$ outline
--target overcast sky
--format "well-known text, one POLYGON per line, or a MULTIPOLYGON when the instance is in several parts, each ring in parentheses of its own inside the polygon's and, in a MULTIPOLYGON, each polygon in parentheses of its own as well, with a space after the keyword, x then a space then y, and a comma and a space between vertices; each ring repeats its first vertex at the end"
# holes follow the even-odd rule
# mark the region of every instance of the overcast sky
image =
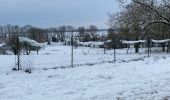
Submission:
POLYGON ((13 24, 21 25, 29 24, 40 27, 47 27, 63 25, 71 25, 76 27, 79 26, 97 25, 99 28, 105 28, 107 27, 106 23, 107 19, 107 13, 112 12, 117 12, 119 9, 118 5, 115 0, 0 0, 0 25, 13 24))

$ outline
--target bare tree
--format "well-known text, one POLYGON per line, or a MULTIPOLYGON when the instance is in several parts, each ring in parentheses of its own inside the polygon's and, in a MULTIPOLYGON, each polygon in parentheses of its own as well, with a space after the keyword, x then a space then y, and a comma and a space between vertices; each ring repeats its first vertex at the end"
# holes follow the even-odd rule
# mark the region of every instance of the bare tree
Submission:
POLYGON ((80 37, 84 37, 86 32, 85 33, 86 30, 84 26, 80 26, 82 27, 78 27, 79 35, 80 37))
POLYGON ((138 40, 136 39, 146 38, 146 36, 149 36, 153 38, 157 38, 161 39, 168 38, 170 30, 169 31, 170 25, 170 0, 132 0, 127 4, 124 3, 128 1, 123 0, 119 0, 122 4, 124 8, 120 13, 116 14, 110 14, 109 17, 109 24, 107 24, 111 27, 115 27, 115 26, 120 29, 129 29, 129 34, 128 32, 127 36, 130 36, 131 33, 133 37, 130 39, 138 40))
POLYGON ((90 25, 88 31, 89 29, 90 36, 91 34, 92 41, 96 41, 97 37, 96 38, 97 35, 96 34, 98 29, 97 26, 93 25, 90 25))
POLYGON ((58 35, 61 42, 64 42, 65 40, 65 36, 66 26, 64 24, 63 26, 59 26, 58 29, 58 35))
MULTIPOLYGON (((170 25, 170 16, 169 18, 170 12, 170 0, 160 0, 162 1, 158 0, 131 0, 131 2, 141 6, 145 9, 142 10, 149 10, 150 12, 150 13, 154 14, 155 18, 149 21, 146 26, 157 23, 161 23, 165 24, 170 25)), ((121 2, 126 0, 119 0, 121 2)))
POLYGON ((29 29, 28 37, 40 43, 43 43, 48 41, 47 37, 48 37, 44 30, 39 28, 37 28, 33 27, 29 29))

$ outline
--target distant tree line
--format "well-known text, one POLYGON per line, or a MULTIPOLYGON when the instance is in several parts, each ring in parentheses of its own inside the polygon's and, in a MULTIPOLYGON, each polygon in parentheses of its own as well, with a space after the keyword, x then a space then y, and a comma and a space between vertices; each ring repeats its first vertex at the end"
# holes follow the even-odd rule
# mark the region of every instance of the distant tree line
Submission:
MULTIPOLYGON (((17 46, 17 37, 26 37, 33 40, 37 41, 39 43, 43 43, 48 42, 46 43, 50 44, 52 40, 52 42, 65 42, 68 40, 70 40, 74 30, 77 30, 76 37, 82 42, 97 41, 101 41, 103 40, 97 32, 98 30, 97 26, 93 25, 90 25, 90 26, 86 28, 83 26, 76 28, 72 26, 67 26, 63 25, 58 27, 42 28, 35 27, 30 25, 26 25, 22 27, 21 27, 18 25, 12 25, 8 24, 10 25, 0 26, 0 43, 2 43, 6 42, 7 45, 9 45, 5 47, 9 49, 10 49, 15 53, 13 54, 17 54, 16 50, 18 49, 17 46)), ((23 44, 18 44, 23 47, 23 44)), ((20 46, 19 48, 21 48, 20 46)))
POLYGON ((73 30, 78 30, 78 35, 79 37, 83 37, 83 40, 81 40, 86 42, 91 41, 97 41, 99 40, 97 32, 98 30, 97 26, 93 25, 91 25, 87 28, 86 28, 83 26, 76 28, 75 28, 72 26, 65 26, 65 25, 57 27, 45 28, 40 28, 29 25, 24 25, 26 26, 21 27, 17 25, 6 25, 4 26, 0 26, 0 36, 1 38, 5 37, 9 37, 10 35, 14 35, 16 34, 20 36, 28 37, 32 39, 37 41, 38 42, 42 43, 47 41, 50 35, 52 38, 52 40, 58 42, 58 41, 63 42, 64 42, 66 37, 69 37, 67 36, 66 36, 69 31, 70 31, 70 35, 73 30))

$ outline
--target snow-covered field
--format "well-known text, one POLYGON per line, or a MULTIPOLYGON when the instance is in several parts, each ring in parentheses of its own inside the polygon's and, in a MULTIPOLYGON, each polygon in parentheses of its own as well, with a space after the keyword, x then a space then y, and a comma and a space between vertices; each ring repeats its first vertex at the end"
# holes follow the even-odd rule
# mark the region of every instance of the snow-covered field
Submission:
MULTIPOLYGON (((36 52, 30 52, 33 54, 29 55, 21 55, 20 58, 20 64, 22 69, 30 68, 33 69, 46 69, 53 68, 66 67, 70 67, 71 65, 71 58, 72 60, 71 53, 71 47, 69 46, 65 46, 60 43, 58 44, 52 44, 51 46, 47 46, 43 49, 40 50, 38 56, 36 52)), ((74 56, 73 57, 74 66, 92 65, 100 63, 111 62, 115 61, 114 60, 114 51, 112 50, 106 50, 106 54, 104 54, 104 50, 101 48, 80 47, 79 47, 78 48, 74 48, 73 53, 74 56)), ((17 56, 13 55, 0 55, 0 64, 1 62, 0 69, 0 73, 5 72, 11 71, 11 69, 15 67, 17 62, 17 56)), ((134 53, 134 49, 129 50, 129 53, 131 54, 125 54, 127 53, 127 49, 121 49, 116 51, 116 61, 129 60, 141 58, 147 56, 143 49, 141 52, 141 54, 136 54, 134 53)))
POLYGON ((150 58, 147 58, 147 53, 146 55, 143 49, 141 54, 134 54, 132 49, 129 54, 126 54, 126 49, 117 50, 117 60, 115 63, 114 60, 113 51, 111 50, 106 52, 106 54, 103 53, 103 49, 93 48, 87 48, 81 47, 74 50, 74 62, 75 66, 74 68, 56 69, 49 69, 51 68, 65 66, 70 66, 71 58, 71 47, 53 44, 52 46, 49 46, 39 52, 39 55, 33 55, 29 56, 23 55, 21 56, 22 60, 22 67, 28 66, 34 69, 31 74, 26 73, 23 71, 11 71, 11 68, 15 66, 15 56, 11 55, 0 56, 1 61, 0 70, 0 100, 170 100, 170 55, 161 53, 162 54, 152 54, 150 58))

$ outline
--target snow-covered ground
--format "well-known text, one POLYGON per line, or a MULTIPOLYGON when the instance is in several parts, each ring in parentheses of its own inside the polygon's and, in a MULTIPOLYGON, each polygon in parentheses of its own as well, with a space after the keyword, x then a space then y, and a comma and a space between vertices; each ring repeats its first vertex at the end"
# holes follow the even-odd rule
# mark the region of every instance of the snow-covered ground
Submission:
MULTIPOLYGON (((47 69, 55 67, 64 66, 69 66, 70 62, 71 48, 68 46, 57 45, 53 44, 53 46, 46 47, 45 49, 40 51, 38 55, 34 55, 28 56, 24 55, 21 57, 23 62, 22 66, 28 65, 36 69, 32 70, 31 74, 26 73, 23 71, 18 71, 14 72, 9 70, 9 71, 4 73, 0 73, 0 100, 64 100, 170 100, 170 54, 152 54, 150 58, 148 58, 143 49, 140 54, 134 54, 132 49, 131 54, 126 54, 126 49, 117 50, 117 60, 115 63, 113 60, 113 50, 108 51, 104 55, 102 49, 92 48, 87 48, 81 47, 74 50, 74 61, 75 67, 73 68, 59 69, 47 69), (24 59, 29 59, 29 64, 24 63, 24 59), (41 68, 48 68, 45 70, 41 68)), ((0 70, 7 70, 11 68, 2 69, 9 65, 12 69, 11 63, 12 64, 16 62, 12 60, 10 60, 15 58, 15 56, 11 55, 2 56, 1 54, 0 59, 4 60, 4 65, 0 64, 0 70)))
MULTIPOLYGON (((22 69, 30 68, 35 69, 45 69, 63 67, 67 67, 71 66, 71 48, 70 46, 66 46, 59 43, 60 44, 52 44, 51 46, 47 46, 43 49, 40 50, 38 56, 36 52, 32 52, 32 54, 30 55, 21 55, 20 58, 20 62, 22 69)), ((79 47, 78 48, 74 48, 73 52, 74 54, 73 58, 74 64, 74 66, 76 66, 91 65, 99 63, 110 62, 114 61, 114 51, 112 50, 106 50, 106 54, 104 54, 104 50, 101 48, 80 47, 79 47)), ((17 62, 17 56, 13 55, 0 55, 0 64, 1 62, 0 69, 0 73, 2 72, 11 71, 11 69, 15 67, 17 62)), ((141 52, 141 54, 136 54, 134 53, 134 49, 130 49, 129 52, 131 54, 127 54, 127 49, 119 49, 121 50, 116 50, 116 60, 120 61, 123 60, 127 60, 141 58, 147 55, 143 49, 141 52)))

